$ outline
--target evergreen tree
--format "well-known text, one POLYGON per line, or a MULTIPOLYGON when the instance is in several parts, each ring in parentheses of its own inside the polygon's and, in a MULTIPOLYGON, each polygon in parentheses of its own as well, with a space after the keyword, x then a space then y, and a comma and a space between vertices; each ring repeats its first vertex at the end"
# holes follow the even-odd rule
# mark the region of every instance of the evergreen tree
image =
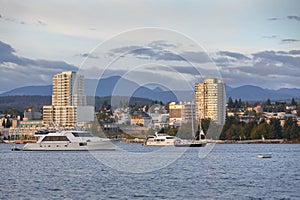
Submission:
POLYGON ((237 140, 240 138, 240 131, 241 133, 240 128, 240 126, 235 124, 232 124, 230 128, 230 130, 229 128, 226 132, 226 139, 230 139, 237 140))
POLYGON ((265 123, 261 123, 256 127, 252 129, 250 137, 252 138, 250 139, 261 139, 263 135, 265 138, 269 138, 269 134, 268 134, 270 130, 270 125, 268 125, 268 124, 264 122, 265 123))
POLYGON ((239 98, 238 105, 239 108, 243 107, 242 106, 242 102, 241 98, 239 98))
POLYGON ((290 128, 290 138, 291 140, 295 140, 299 138, 299 128, 298 124, 294 121, 294 122, 290 128))
POLYGON ((291 103, 292 106, 296 106, 298 104, 296 103, 294 98, 292 98, 291 103))
POLYGON ((239 106, 238 100, 236 99, 235 98, 234 107, 236 108, 240 107, 239 106))
POLYGON ((239 122, 235 117, 231 116, 229 117, 227 117, 220 136, 220 139, 232 139, 232 132, 235 132, 229 129, 235 128, 237 128, 231 125, 235 125, 238 126, 239 124, 239 122))
POLYGON ((149 110, 149 105, 147 104, 145 108, 145 112, 148 112, 149 110))
POLYGON ((272 105, 271 104, 271 101, 268 97, 266 104, 268 106, 272 105))
POLYGON ((229 109, 234 107, 234 104, 232 99, 231 96, 230 96, 228 100, 228 107, 229 109))
POLYGON ((252 122, 247 123, 244 125, 245 131, 245 139, 250 139, 251 137, 251 133, 252 129, 254 129, 257 125, 255 121, 250 121, 252 122))
POLYGON ((12 124, 10 120, 8 119, 7 118, 6 125, 5 127, 7 128, 10 128, 12 124))
POLYGON ((281 128, 280 120, 275 118, 273 118, 270 120, 271 132, 273 133, 273 137, 270 138, 272 138, 281 139, 282 137, 282 126, 281 128))
POLYGON ((283 129, 283 138, 287 139, 291 139, 292 130, 291 129, 293 125, 294 121, 293 118, 289 118, 291 117, 285 119, 285 123, 283 129))

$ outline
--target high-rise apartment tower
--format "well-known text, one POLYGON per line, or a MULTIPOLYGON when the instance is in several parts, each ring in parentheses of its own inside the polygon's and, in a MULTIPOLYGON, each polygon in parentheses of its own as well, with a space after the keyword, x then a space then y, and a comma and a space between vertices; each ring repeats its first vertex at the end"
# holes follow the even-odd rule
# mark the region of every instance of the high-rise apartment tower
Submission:
POLYGON ((54 75, 53 80, 52 103, 52 105, 46 106, 43 107, 43 124, 49 126, 53 125, 66 128, 74 128, 77 121, 77 106, 85 106, 84 85, 84 80, 83 76, 79 75, 72 71, 66 71, 68 72, 63 72, 59 74, 54 75))
POLYGON ((214 121, 218 124, 224 124, 225 122, 226 109, 225 111, 226 103, 226 96, 225 85, 221 80, 214 78, 205 78, 202 83, 197 83, 195 84, 196 106, 197 111, 196 109, 197 118, 199 119, 209 118, 214 121))

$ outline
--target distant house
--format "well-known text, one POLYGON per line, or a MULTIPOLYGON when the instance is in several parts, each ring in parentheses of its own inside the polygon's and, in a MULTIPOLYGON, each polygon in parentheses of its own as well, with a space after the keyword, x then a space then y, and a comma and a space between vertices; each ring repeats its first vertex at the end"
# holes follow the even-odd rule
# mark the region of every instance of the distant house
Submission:
POLYGON ((151 118, 146 112, 138 110, 139 111, 134 111, 130 113, 130 124, 132 125, 145 126, 149 126, 151 122, 151 118))
POLYGON ((263 110, 260 104, 257 104, 257 105, 253 107, 253 110, 257 113, 262 113, 263 111, 263 110))
POLYGON ((290 106, 286 106, 286 110, 293 110, 297 108, 297 106, 295 105, 288 105, 290 106))

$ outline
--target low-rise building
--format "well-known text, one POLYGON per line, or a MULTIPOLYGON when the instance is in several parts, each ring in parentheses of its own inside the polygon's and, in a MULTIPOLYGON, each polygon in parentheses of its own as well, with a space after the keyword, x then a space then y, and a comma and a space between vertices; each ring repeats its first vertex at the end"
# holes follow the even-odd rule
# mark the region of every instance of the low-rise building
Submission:
POLYGON ((169 124, 175 126, 181 126, 182 124, 192 120, 192 119, 196 119, 196 115, 195 104, 188 102, 181 103, 183 102, 181 102, 178 104, 174 102, 171 102, 169 105, 169 124))
MULTIPOLYGON (((30 120, 26 121, 18 121, 18 125, 15 127, 11 127, 9 131, 11 135, 12 134, 16 134, 20 136, 21 137, 33 136, 35 132, 42 130, 49 129, 49 127, 47 127, 43 126, 43 121, 41 120, 30 120)), ((51 130, 49 131, 53 131, 55 130, 51 130)))
POLYGON ((130 124, 133 125, 143 126, 148 127, 151 123, 152 119, 151 118, 146 112, 142 111, 135 111, 130 114, 130 124))
POLYGON ((34 120, 40 120, 42 117, 42 113, 34 111, 30 108, 24 110, 24 114, 23 121, 34 120))
POLYGON ((263 108, 262 108, 261 104, 257 104, 257 105, 253 107, 253 110, 257 113, 262 113, 263 112, 263 108))

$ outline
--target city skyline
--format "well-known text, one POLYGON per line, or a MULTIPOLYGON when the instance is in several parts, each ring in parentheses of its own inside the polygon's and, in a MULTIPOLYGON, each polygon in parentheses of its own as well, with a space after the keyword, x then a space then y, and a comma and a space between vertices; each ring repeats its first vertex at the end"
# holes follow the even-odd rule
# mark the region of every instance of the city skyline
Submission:
MULTIPOLYGON (((201 81, 200 77, 195 77, 194 69, 181 61, 177 56, 186 56, 197 64, 206 64, 208 58, 217 66, 224 81, 228 86, 235 87, 246 85, 253 85, 271 89, 288 88, 299 88, 300 57, 299 42, 299 28, 300 18, 298 9, 299 1, 280 2, 266 1, 245 1, 242 6, 236 1, 221 1, 203 2, 191 1, 189 5, 178 2, 154 2, 144 1, 132 3, 124 1, 92 3, 84 4, 78 0, 73 2, 74 10, 68 11, 69 7, 68 3, 48 2, 39 3, 28 1, 19 2, 9 1, 1 1, 0 19, 1 29, 0 47, 1 51, 0 60, 1 71, 0 92, 6 91, 23 86, 38 85, 49 85, 54 74, 69 70, 78 71, 85 59, 96 60, 98 55, 94 55, 92 51, 99 44, 125 31, 146 27, 155 27, 174 31, 189 37, 202 47, 203 52, 189 48, 181 41, 176 42, 156 39, 141 38, 150 49, 137 51, 133 48, 139 48, 144 46, 134 46, 122 41, 120 46, 116 48, 112 45, 107 50, 107 56, 116 56, 131 49, 135 51, 127 53, 127 57, 133 56, 137 59, 133 63, 141 63, 148 59, 167 63, 188 81, 197 78, 197 82, 201 81), (161 51, 168 46, 168 53, 161 51), (174 50, 175 54, 169 54, 174 50)), ((170 82, 176 82, 173 75, 167 67, 145 68, 135 71, 136 76, 141 77, 136 82, 143 80, 156 70, 154 76, 168 77, 170 82)), ((121 71, 129 71, 124 65, 119 65, 104 75, 120 75, 121 71)), ((95 78, 92 70, 83 75, 88 78, 95 78)), ((131 63, 126 59, 122 64, 131 63)), ((99 66, 99 71, 104 69, 99 66)))

